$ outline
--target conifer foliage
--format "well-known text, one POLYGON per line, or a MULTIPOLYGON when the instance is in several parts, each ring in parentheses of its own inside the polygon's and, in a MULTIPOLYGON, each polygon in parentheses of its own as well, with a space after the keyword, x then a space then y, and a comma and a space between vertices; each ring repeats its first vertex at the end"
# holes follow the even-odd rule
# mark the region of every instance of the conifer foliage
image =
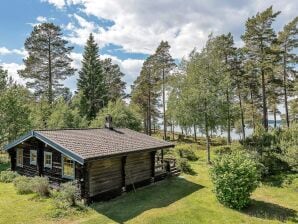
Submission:
POLYGON ((68 41, 63 39, 60 27, 55 25, 52 23, 41 23, 43 24, 36 25, 30 35, 25 42, 25 48, 29 55, 25 60, 24 58, 25 69, 17 71, 21 77, 30 80, 26 83, 28 87, 34 89, 36 96, 46 95, 49 104, 52 104, 54 100, 64 89, 61 81, 74 74, 75 70, 71 66, 72 59, 70 57, 70 53, 73 48, 68 46, 68 41))

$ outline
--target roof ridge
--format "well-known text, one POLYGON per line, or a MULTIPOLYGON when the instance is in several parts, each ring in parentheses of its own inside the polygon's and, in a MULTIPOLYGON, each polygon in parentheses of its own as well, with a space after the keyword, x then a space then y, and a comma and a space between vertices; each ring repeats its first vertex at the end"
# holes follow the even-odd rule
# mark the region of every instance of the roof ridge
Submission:
MULTIPOLYGON (((32 131, 56 131, 71 130, 90 130, 103 129, 107 129, 105 128, 55 128, 53 129, 35 129, 32 131)), ((119 129, 118 127, 117 129, 119 129)))

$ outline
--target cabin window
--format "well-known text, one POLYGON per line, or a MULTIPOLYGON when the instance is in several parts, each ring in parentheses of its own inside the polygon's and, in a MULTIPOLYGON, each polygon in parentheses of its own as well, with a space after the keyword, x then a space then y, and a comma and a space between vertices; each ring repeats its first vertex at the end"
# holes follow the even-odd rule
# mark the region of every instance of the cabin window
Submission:
POLYGON ((52 168, 52 153, 50 152, 45 152, 44 155, 44 167, 51 168, 52 168))
POLYGON ((30 165, 36 165, 37 163, 37 151, 35 150, 30 150, 30 165))
POLYGON ((63 167, 62 172, 62 176, 65 178, 74 179, 74 161, 67 157, 68 156, 63 156, 62 159, 62 163, 63 167))
POLYGON ((23 149, 17 149, 17 166, 22 167, 23 167, 23 149))

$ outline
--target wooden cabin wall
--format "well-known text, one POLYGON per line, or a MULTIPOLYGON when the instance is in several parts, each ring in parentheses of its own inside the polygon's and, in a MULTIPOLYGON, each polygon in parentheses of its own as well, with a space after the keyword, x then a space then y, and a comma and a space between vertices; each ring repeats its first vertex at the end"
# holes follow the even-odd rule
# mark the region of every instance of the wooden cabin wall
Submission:
POLYGON ((101 193, 114 190, 120 190, 121 192, 122 184, 122 177, 121 172, 122 166, 121 157, 112 157, 114 158, 103 159, 94 161, 90 161, 88 166, 89 186, 89 196, 92 197, 101 193))
POLYGON ((125 172, 125 181, 126 185, 131 185, 132 183, 136 183, 141 182, 145 180, 149 180, 151 178, 152 170, 151 153, 149 152, 143 152, 139 153, 129 154, 126 159, 125 172))
MULTIPOLYGON (((68 180, 70 179, 62 178, 62 154, 58 151, 47 145, 37 139, 32 138, 15 147, 10 153, 12 164, 12 170, 16 171, 22 175, 31 176, 44 176, 49 177, 50 181, 58 183, 70 181, 68 180), (23 148, 23 168, 16 165, 16 148, 23 148), (52 168, 44 167, 44 152, 52 152, 52 168), (37 150, 37 165, 30 165, 30 150, 37 150)), ((75 176, 78 180, 83 177, 82 169, 82 165, 75 163, 75 176)))
MULTIPOLYGON (((30 139, 16 147, 14 148, 15 152, 16 152, 16 149, 19 148, 23 149, 23 167, 20 167, 15 164, 15 172, 16 170, 19 174, 33 177, 34 176, 39 175, 39 171, 37 165, 31 165, 30 162, 30 150, 38 150, 38 142, 34 139, 30 139)), ((15 158, 14 159, 16 162, 16 153, 15 153, 14 154, 15 158)))

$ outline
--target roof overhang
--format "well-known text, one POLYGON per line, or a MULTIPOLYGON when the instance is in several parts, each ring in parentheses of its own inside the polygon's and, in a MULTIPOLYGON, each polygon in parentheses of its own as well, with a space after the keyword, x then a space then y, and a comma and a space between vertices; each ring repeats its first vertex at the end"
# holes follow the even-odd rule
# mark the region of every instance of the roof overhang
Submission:
POLYGON ((26 134, 22 136, 16 140, 6 145, 3 149, 7 151, 11 149, 25 141, 29 139, 34 137, 37 139, 50 146, 61 153, 69 157, 73 160, 83 165, 84 163, 84 159, 80 156, 70 150, 63 147, 57 143, 47 138, 41 134, 35 131, 31 131, 26 134))

